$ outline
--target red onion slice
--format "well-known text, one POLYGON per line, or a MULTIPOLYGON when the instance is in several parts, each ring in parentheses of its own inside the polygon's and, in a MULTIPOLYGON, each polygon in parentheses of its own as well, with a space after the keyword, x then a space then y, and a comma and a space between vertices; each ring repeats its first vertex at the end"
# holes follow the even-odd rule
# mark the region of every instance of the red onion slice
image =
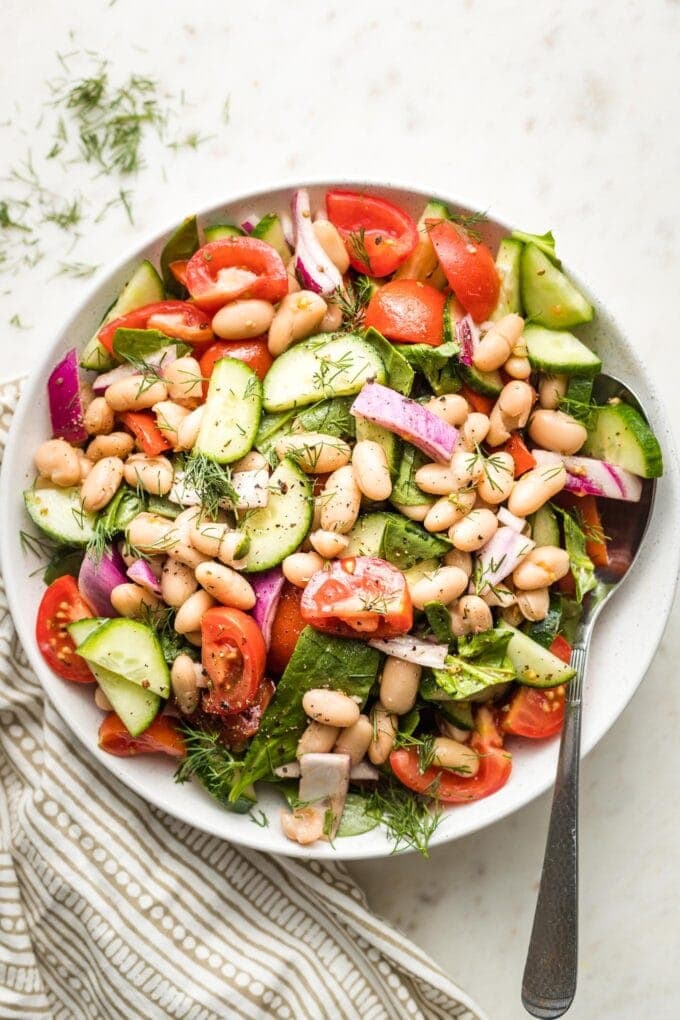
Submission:
POLYGON ((421 639, 407 635, 384 640, 376 639, 367 642, 370 646, 385 654, 401 660, 432 668, 443 668, 448 651, 448 646, 429 643, 421 639))
POLYGON ((64 439, 71 443, 81 443, 89 437, 84 425, 84 409, 80 389, 81 384, 77 351, 73 347, 53 370, 48 379, 48 397, 53 436, 64 439))
POLYGON ((269 648, 271 639, 271 629, 285 581, 284 575, 278 566, 260 574, 252 575, 251 582, 256 598, 256 602, 252 611, 252 615, 259 627, 263 635, 266 647, 269 648))
POLYGON ((482 595, 508 577, 525 557, 536 545, 534 541, 520 534, 512 527, 502 526, 495 533, 489 542, 476 555, 476 585, 477 593, 482 595))
POLYGON ((305 288, 323 294, 331 294, 342 287, 342 276, 319 242, 313 229, 309 197, 307 189, 300 189, 293 194, 292 209, 295 244, 295 268, 305 288))
POLYGON ((478 326, 474 322, 470 315, 466 315, 455 323, 456 338, 460 346, 459 361, 468 366, 472 366, 473 362, 474 354, 479 343, 480 334, 478 326))
POLYGON ((90 554, 86 554, 82 562, 78 578, 78 586, 83 596, 91 606, 96 616, 115 617, 119 615, 112 605, 110 595, 114 588, 127 582, 126 566, 117 548, 113 548, 104 551, 98 562, 90 554))
POLYGON ((564 489, 577 495, 591 495, 631 502, 638 502, 642 494, 642 479, 626 470, 608 462, 586 457, 562 455, 551 451, 536 449, 531 452, 539 466, 547 466, 563 464, 567 472, 567 482, 564 489))
POLYGON ((434 460, 445 464, 449 461, 455 449, 459 431, 422 405, 378 383, 367 383, 355 399, 349 412, 353 415, 362 417, 391 431, 420 449, 434 460))

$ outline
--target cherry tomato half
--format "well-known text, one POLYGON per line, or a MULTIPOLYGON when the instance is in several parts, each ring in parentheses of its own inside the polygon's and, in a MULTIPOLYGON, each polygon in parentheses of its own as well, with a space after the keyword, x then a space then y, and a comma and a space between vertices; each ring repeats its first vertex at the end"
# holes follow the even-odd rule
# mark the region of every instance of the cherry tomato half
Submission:
POLYGON ((503 749, 503 742, 490 709, 481 706, 477 711, 475 722, 476 728, 469 745, 480 755, 479 770, 475 776, 467 777, 436 767, 431 767, 420 773, 418 751, 415 747, 394 750, 390 756, 390 765, 397 779, 408 788, 422 794, 429 795, 444 803, 463 803, 482 799, 496 792, 508 781, 512 767, 512 756, 503 749))
POLYGON ((229 357, 242 361, 254 370, 258 377, 262 380, 273 363, 273 359, 268 350, 266 339, 262 338, 230 342, 224 341, 218 341, 211 345, 205 350, 200 359, 200 368, 203 379, 204 393, 207 393, 208 383, 216 362, 222 358, 229 357))
POLYGON ((373 295, 366 309, 365 326, 375 328, 390 340, 408 343, 421 343, 437 346, 443 342, 443 324, 445 296, 433 286, 414 280, 394 280, 385 284, 373 295))
POLYGON ((413 608, 403 573, 391 564, 376 557, 358 556, 335 560, 325 568, 313 574, 304 590, 300 608, 303 619, 318 630, 346 637, 390 637, 406 633, 412 628, 413 608))
POLYGON ((388 276, 402 264, 414 250, 418 242, 418 234, 415 222, 407 213, 389 201, 376 197, 343 190, 331 190, 326 193, 327 216, 342 236, 353 268, 360 272, 377 277, 388 276))
POLYGON ((288 291, 288 278, 286 268, 279 254, 270 244, 256 238, 235 236, 222 238, 204 245, 190 259, 186 268, 186 285, 192 297, 201 308, 214 312, 228 302, 241 297, 257 298, 274 303, 282 299, 288 291))
POLYGON ((223 742, 233 751, 241 751, 247 746, 248 742, 258 732, 263 715, 275 692, 275 684, 269 679, 265 678, 260 684, 253 702, 250 707, 239 713, 225 716, 221 719, 220 732, 223 742))
POLYGON ((512 456, 514 463, 514 477, 517 478, 531 469, 536 466, 536 460, 528 449, 519 433, 515 432, 510 437, 503 447, 503 450, 512 456))
POLYGON ((94 612, 80 593, 75 579, 70 575, 64 575, 52 583, 44 593, 39 606, 36 624, 36 639, 44 659, 53 671, 63 678, 78 683, 91 683, 94 678, 85 660, 76 654, 75 645, 66 628, 68 624, 74 621, 95 616, 94 612))
POLYGON ((116 329, 155 329, 174 339, 179 339, 191 344, 201 344, 211 341, 214 337, 212 330, 210 317, 203 311, 192 303, 175 300, 170 300, 146 305, 109 322, 100 329, 97 335, 100 342, 112 354, 116 329))
POLYGON ((262 633, 252 617, 237 609, 216 606, 204 613, 201 623, 202 642, 202 664, 209 677, 209 688, 203 693, 202 708, 204 712, 221 715, 226 715, 243 712, 255 702, 265 669, 266 649, 262 633))
POLYGON ((147 729, 136 737, 132 737, 123 723, 113 711, 105 717, 99 729, 99 745, 101 749, 111 754, 122 757, 132 757, 140 754, 163 753, 173 757, 183 757, 186 753, 185 741, 175 719, 163 715, 157 716, 147 729))
POLYGON ((272 625, 270 644, 267 661, 268 669, 278 676, 282 675, 292 655, 299 637, 301 633, 307 625, 300 611, 300 605, 302 597, 302 590, 286 581, 282 591, 272 625))
POLYGON ((524 686, 520 686, 513 695, 502 719, 502 728, 505 733, 533 739, 541 739, 550 737, 561 731, 564 717, 565 699, 565 689, 562 685, 557 688, 546 690, 524 686))
POLYGON ((490 316, 497 304, 500 290, 500 280, 493 257, 488 247, 481 242, 472 240, 464 228, 448 220, 427 219, 427 225, 435 251, 449 283, 459 302, 476 322, 482 322, 490 316))

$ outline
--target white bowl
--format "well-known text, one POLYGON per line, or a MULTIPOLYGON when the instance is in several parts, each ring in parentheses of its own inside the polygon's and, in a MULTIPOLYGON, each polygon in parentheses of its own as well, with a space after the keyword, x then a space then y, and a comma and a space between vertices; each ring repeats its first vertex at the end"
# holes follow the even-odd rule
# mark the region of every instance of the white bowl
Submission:
MULTIPOLYGON (((263 792, 260 805, 269 814, 269 827, 254 825, 250 817, 229 813, 194 784, 175 785, 172 764, 158 756, 121 759, 102 753, 96 745, 101 714, 93 703, 91 689, 60 680, 44 663, 34 640, 35 615, 43 588, 39 575, 30 577, 18 532, 27 526, 21 491, 33 482, 33 450, 50 434, 46 382, 50 370, 68 348, 83 345, 93 333, 105 311, 142 257, 157 261, 166 236, 186 210, 179 210, 166 232, 147 241, 95 280, 76 312, 58 332, 46 355, 26 384, 8 438, 0 487, 0 552, 11 611, 23 646, 46 692, 64 720, 91 753, 122 782, 157 807, 212 834, 260 850, 309 858, 358 859, 386 856, 393 847, 380 828, 357 837, 336 840, 335 849, 324 843, 306 849, 286 840, 277 821, 282 801, 275 792, 263 792)), ((680 535, 674 518, 678 500, 678 473, 669 422, 640 360, 602 304, 580 283, 597 310, 595 323, 579 332, 593 343, 608 370, 635 389, 663 446, 666 473, 659 484, 644 550, 630 577, 602 614, 592 646, 585 689, 582 750, 587 753, 614 723, 640 684, 659 643, 671 604, 680 560, 680 535)), ((449 809, 431 841, 434 846, 481 829, 525 805, 551 785, 555 770, 558 740, 538 742, 512 740, 514 763, 511 779, 503 789, 486 800, 449 809)), ((239 222, 245 215, 289 208, 292 185, 234 197, 202 211, 202 223, 239 222)), ((343 181, 347 186, 385 195, 417 217, 431 194, 417 189, 343 181)), ((494 245, 510 228, 498 220, 482 225, 483 237, 494 245)), ((327 188, 338 184, 322 182, 310 186, 313 207, 319 205, 327 188)), ((457 210, 471 211, 454 198, 440 196, 457 210)))

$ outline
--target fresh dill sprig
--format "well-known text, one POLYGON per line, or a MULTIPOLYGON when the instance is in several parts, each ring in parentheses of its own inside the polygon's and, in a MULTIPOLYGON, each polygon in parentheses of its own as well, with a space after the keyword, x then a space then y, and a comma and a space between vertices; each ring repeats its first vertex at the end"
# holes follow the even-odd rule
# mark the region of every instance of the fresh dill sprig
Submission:
POLYGON ((392 854, 406 847, 412 848, 420 852, 424 858, 429 858, 429 843, 442 818, 442 808, 437 800, 420 796, 392 781, 388 781, 381 784, 368 798, 366 812, 372 817, 382 822, 394 844, 392 854))
POLYGON ((185 488, 195 490, 199 497, 202 511, 210 518, 215 518, 221 508, 223 502, 231 503, 235 507, 240 499, 232 483, 231 471, 228 466, 219 464, 201 453, 193 453, 184 462, 183 484, 185 488))
POLYGON ((185 724, 183 728, 187 752, 177 769, 174 777, 176 782, 183 783, 196 776, 210 795, 222 803, 229 804, 229 794, 240 769, 243 769, 243 762, 237 759, 222 742, 219 733, 193 728, 185 724))
POLYGON ((24 223, 14 218, 11 212, 7 201, 0 201, 0 228, 7 229, 13 229, 25 232, 30 232, 31 228, 24 223))
POLYGON ((82 218, 82 198, 75 198, 60 209, 54 209, 46 213, 44 217, 44 222, 51 222, 64 230, 68 230, 79 223, 82 218))
POLYGON ((9 324, 15 328, 21 330, 26 330, 32 328, 24 323, 23 323, 18 313, 15 313, 9 320, 9 324))
POLYGON ((361 227, 358 231, 353 231, 348 234, 348 239, 355 261, 361 264, 362 268, 369 273, 371 272, 371 262, 366 247, 365 228, 361 227))
POLYGON ((425 773, 434 763, 435 755, 434 734, 425 734, 422 736, 416 736, 413 734, 398 732, 395 739, 395 747, 413 747, 417 748, 418 756, 418 768, 421 775, 425 773))
POLYGON ((252 809, 248 812, 250 821, 262 828, 266 828, 269 827, 269 820, 266 814, 260 809, 256 810, 252 809))
POLYGON ((370 300, 372 289, 371 279, 362 273, 353 281, 348 281, 345 286, 336 290, 330 300, 340 308, 343 319, 343 325, 351 331, 363 328, 366 308, 370 300))
POLYGON ((20 529, 19 534, 21 548, 24 553, 29 553, 37 558, 44 559, 50 559, 57 547, 56 543, 45 537, 35 535, 20 529))
POLYGON ((586 427, 590 431, 595 425, 595 417, 598 409, 596 405, 590 404, 565 395, 559 399, 558 406, 560 410, 570 415, 586 427))

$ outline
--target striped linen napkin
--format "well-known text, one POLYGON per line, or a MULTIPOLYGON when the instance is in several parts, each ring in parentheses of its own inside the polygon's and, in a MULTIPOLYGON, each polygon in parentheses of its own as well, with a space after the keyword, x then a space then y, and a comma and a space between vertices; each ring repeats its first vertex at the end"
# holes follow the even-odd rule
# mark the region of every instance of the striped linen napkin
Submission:
MULTIPOLYGON (((121 784, 75 740, 42 691, 14 631, 0 581, 0 1019, 49 1017, 55 1020, 161 1018, 220 1020, 235 1018, 290 1018, 294 1020, 400 1020, 407 1017, 484 1020, 478 1008, 419 948, 370 912, 364 896, 342 865, 272 857, 222 842, 152 807, 121 784)), ((21 384, 0 385, 0 446, 2 450, 21 384)))

